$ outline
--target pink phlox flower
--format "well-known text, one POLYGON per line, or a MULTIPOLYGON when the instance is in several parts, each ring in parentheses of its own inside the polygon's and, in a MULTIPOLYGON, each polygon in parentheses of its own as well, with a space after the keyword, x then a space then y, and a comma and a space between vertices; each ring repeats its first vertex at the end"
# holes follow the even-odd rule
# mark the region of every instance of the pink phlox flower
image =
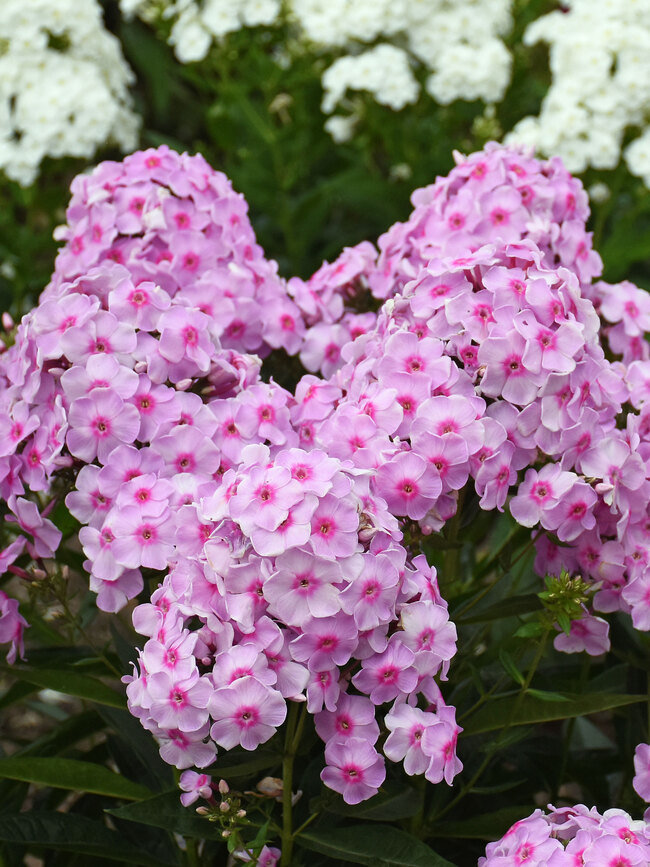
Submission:
POLYGON ((110 292, 108 300, 109 311, 117 317, 119 321, 130 324, 141 330, 148 331, 159 331, 159 322, 161 313, 170 307, 171 301, 168 293, 151 281, 141 281, 137 285, 125 280, 110 292))
POLYGON ((4 591, 0 590, 0 644, 11 644, 6 656, 7 663, 14 664, 18 655, 24 660, 24 642, 23 637, 24 629, 29 627, 28 623, 19 612, 18 601, 7 596, 4 591))
POLYGON ((595 489, 602 497, 605 503, 621 512, 629 510, 634 492, 638 490, 645 481, 645 467, 640 456, 630 450, 629 445, 620 437, 609 436, 593 446, 583 455, 581 465, 583 474, 603 481, 596 484, 595 489))
POLYGON ((573 541, 584 532, 593 529, 596 525, 596 520, 593 511, 598 500, 598 496, 590 485, 578 479, 564 494, 558 504, 551 509, 546 518, 546 523, 542 522, 543 526, 548 525, 547 529, 553 528, 560 541, 573 541))
POLYGON ((278 466, 265 467, 253 466, 243 476, 238 484, 236 493, 230 501, 230 513, 246 535, 251 536, 256 526, 269 531, 274 531, 288 517, 289 509, 303 498, 304 494, 299 483, 291 477, 291 472, 286 467, 278 466))
POLYGON ((385 717, 385 723, 390 733, 384 745, 384 753, 393 762, 404 761, 404 770, 409 776, 423 774, 428 768, 431 760, 430 756, 425 754, 422 749, 422 738, 427 727, 438 722, 436 715, 404 703, 396 703, 385 717))
POLYGON ((609 285, 600 305, 600 312, 608 320, 613 323, 623 321, 625 333, 632 337, 642 335, 650 331, 650 300, 646 293, 628 281, 624 281, 616 285, 609 285))
POLYGON ((359 630, 366 631, 371 630, 383 623, 388 623, 394 619, 399 579, 399 572, 391 562, 390 558, 382 554, 377 555, 363 554, 363 565, 361 573, 354 578, 340 596, 341 607, 348 614, 352 614, 359 630))
POLYGON ((230 750, 238 744, 247 750, 253 750, 270 739, 286 717, 287 709, 285 700, 278 691, 262 684, 253 676, 245 676, 236 680, 228 686, 218 689, 212 694, 209 705, 210 714, 214 720, 211 730, 211 736, 218 745, 230 750))
POLYGON ((357 804, 371 797, 377 793, 386 776, 384 761, 369 741, 363 738, 352 737, 344 741, 330 740, 325 747, 325 759, 326 765, 320 776, 325 785, 341 794, 347 804, 357 804))
POLYGON ((135 393, 139 384, 139 376, 131 369, 123 365, 112 355, 97 354, 89 357, 84 367, 78 363, 64 372, 61 381, 67 400, 71 403, 78 398, 87 396, 95 389, 111 389, 124 400, 131 398, 135 393))
POLYGON ((153 733, 160 746, 160 754, 164 761, 180 769, 185 769, 193 766, 201 768, 212 764, 216 755, 215 745, 210 741, 203 743, 209 729, 208 723, 195 732, 184 732, 177 728, 166 729, 154 728, 153 733))
POLYGON ((78 472, 76 480, 76 490, 66 495, 65 502, 67 507, 72 515, 80 522, 97 528, 101 527, 112 504, 112 499, 108 495, 100 477, 101 469, 94 465, 86 465, 78 472))
POLYGON ((120 490, 116 499, 116 505, 119 509, 134 505, 143 515, 161 516, 168 508, 170 499, 174 491, 174 486, 166 479, 161 479, 151 472, 139 476, 124 484, 120 490))
POLYGON ((71 363, 85 363, 92 354, 103 354, 114 355, 119 362, 127 366, 132 362, 132 354, 136 347, 136 334, 132 325, 120 322, 113 314, 100 309, 92 318, 82 325, 76 325, 66 330, 61 339, 61 347, 62 353, 71 363))
POLYGON ((520 406, 524 406, 534 401, 545 378, 540 364, 530 360, 531 368, 525 363, 524 358, 528 344, 521 335, 513 329, 502 337, 490 336, 481 344, 478 354, 478 362, 486 367, 480 385, 482 394, 492 397, 502 396, 505 400, 520 406))
POLYGON ((424 517, 443 490, 439 473, 433 464, 425 460, 413 451, 401 452, 379 467, 375 479, 376 488, 387 504, 390 511, 397 515, 406 515, 413 520, 418 520, 424 517))
POLYGON ((434 674, 441 672, 445 680, 450 662, 456 651, 457 632, 455 624, 450 621, 446 607, 433 601, 425 601, 409 602, 401 607, 400 618, 403 632, 399 633, 400 639, 414 654, 414 665, 419 674, 434 674))
POLYGON ((261 384, 249 386, 243 393, 239 401, 240 407, 238 414, 238 425, 244 437, 262 440, 267 440, 274 445, 294 445, 287 440, 292 433, 289 410, 287 406, 289 395, 286 391, 274 383, 268 384, 261 384))
POLYGON ((207 707, 214 693, 214 688, 207 676, 201 677, 195 667, 192 673, 183 677, 178 673, 160 670, 148 676, 148 690, 152 700, 150 714, 162 728, 177 728, 185 733, 199 730, 208 719, 207 707))
POLYGON ((591 615, 585 610, 584 616, 577 620, 572 620, 569 634, 561 632, 554 638, 554 646, 556 650, 567 653, 577 653, 585 651, 592 656, 598 656, 610 650, 609 631, 609 624, 602 618, 591 615))
POLYGON ((342 693, 339 697, 335 711, 324 710, 316 714, 314 720, 317 734, 326 743, 334 739, 340 741, 355 737, 360 738, 374 745, 379 736, 379 727, 375 718, 375 707, 367 697, 342 693))
POLYGON ((415 654, 396 636, 392 636, 385 651, 367 658, 363 661, 361 670, 353 677, 352 682, 356 688, 368 695, 374 704, 379 705, 396 698, 401 694, 407 694, 413 691, 418 681, 418 675, 415 665, 415 654))
POLYGON ((333 617, 315 618, 304 624, 304 629, 300 635, 292 640, 289 646, 293 659, 299 662, 305 662, 310 671, 327 671, 346 664, 354 652, 358 642, 358 630, 353 617, 340 613, 333 617))
POLYGON ((153 674, 159 671, 164 671, 179 680, 184 680, 191 676, 196 666, 194 651, 199 635, 184 630, 178 635, 170 634, 164 644, 152 638, 147 641, 141 656, 141 660, 144 664, 148 673, 153 674))
POLYGON ((179 787, 182 791, 180 798, 181 803, 185 808, 196 802, 199 798, 208 799, 212 798, 212 777, 206 774, 199 774, 194 771, 186 770, 180 776, 179 787))
POLYGON ((291 409, 291 419, 293 423, 309 420, 316 421, 324 420, 332 411, 334 406, 341 396, 342 392, 340 388, 333 383, 307 373, 297 383, 294 394, 295 398, 295 404, 291 409))
POLYGON ((517 522, 526 527, 533 527, 539 522, 548 529, 555 529, 553 518, 553 510, 578 479, 574 473, 562 471, 558 464, 548 463, 539 472, 532 468, 527 470, 524 480, 519 486, 517 494, 510 502, 510 511, 517 522))
POLYGON ((220 452, 205 434, 195 426, 181 425, 172 429, 170 433, 164 436, 156 437, 150 448, 164 459, 165 467, 161 474, 166 477, 170 477, 178 473, 189 473, 200 474, 209 478, 220 466, 220 452))
POLYGON ((462 770, 463 765, 456 755, 456 747, 458 735, 463 731, 455 722, 455 708, 447 705, 437 707, 438 722, 427 727, 422 736, 422 748, 424 753, 430 757, 429 767, 425 773, 426 779, 433 783, 438 783, 444 779, 450 786, 455 776, 462 770))
POLYGON ((322 450, 316 449, 308 452, 297 448, 280 451, 276 457, 276 465, 286 467, 290 472, 292 478, 300 484, 304 492, 312 493, 319 497, 325 496, 333 487, 333 478, 340 468, 340 463, 322 450))
POLYGON ((52 521, 42 516, 36 503, 21 497, 12 496, 7 501, 10 512, 5 516, 5 520, 17 523, 23 532, 32 536, 34 542, 26 541, 26 550, 32 558, 52 557, 57 549, 62 538, 62 534, 52 521))
POLYGON ((69 429, 65 440, 71 453, 86 463, 90 463, 96 457, 104 465, 111 451, 121 443, 131 444, 137 437, 140 426, 140 420, 136 407, 124 402, 116 392, 109 388, 95 389, 88 397, 78 399, 73 402, 69 414, 69 429))
POLYGON ((273 574, 265 581, 263 588, 264 596, 269 603, 269 611, 291 626, 302 626, 312 617, 323 618, 335 616, 342 608, 342 599, 336 585, 341 583, 343 577, 339 565, 334 562, 321 560, 308 552, 293 548, 277 557, 273 574))
POLYGON ((39 426, 40 422, 38 416, 30 412, 30 407, 25 401, 19 401, 12 406, 9 412, 5 413, 0 412, 0 458, 14 453, 21 442, 31 435, 39 426))
POLYGON ((558 373, 571 373, 576 367, 575 357, 584 346, 584 339, 578 326, 569 322, 552 329, 540 324, 531 311, 521 311, 513 320, 515 327, 527 343, 522 359, 525 366, 531 370, 542 370, 558 373))
POLYGON ((155 569, 166 569, 173 554, 174 523, 169 509, 165 507, 159 514, 143 512, 136 506, 126 505, 111 519, 115 540, 112 545, 112 553, 118 563, 127 568, 136 568, 140 566, 155 569))
POLYGON ((267 659, 264 654, 260 654, 258 648, 252 644, 244 644, 235 646, 216 655, 212 672, 212 679, 216 688, 228 686, 240 678, 249 676, 253 677, 260 683, 266 686, 275 686, 277 679, 277 675, 268 665, 267 659))
POLYGON ((347 499, 340 500, 328 493, 319 503, 311 519, 311 530, 310 545, 315 554, 330 559, 336 559, 350 556, 357 550, 358 544, 359 514, 354 504, 347 499))

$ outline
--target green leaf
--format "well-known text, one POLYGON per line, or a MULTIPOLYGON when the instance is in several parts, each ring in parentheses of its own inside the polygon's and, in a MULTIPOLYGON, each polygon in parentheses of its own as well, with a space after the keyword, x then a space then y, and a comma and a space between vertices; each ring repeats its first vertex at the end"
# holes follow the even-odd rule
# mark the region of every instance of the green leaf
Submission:
POLYGON ((528 594, 502 600, 469 617, 460 617, 457 622, 462 623, 479 623, 502 619, 513 616, 517 616, 538 610, 542 608, 541 602, 536 594, 528 594))
POLYGON ((153 858, 147 853, 136 849, 118 832, 111 830, 101 823, 76 814, 42 811, 33 811, 12 816, 0 816, 0 839, 5 843, 42 847, 46 850, 60 850, 86 855, 106 858, 112 861, 141 865, 145 867, 176 867, 178 862, 174 860, 161 861, 159 857, 153 858))
POLYGON ((59 670, 14 668, 9 672, 13 677, 44 689, 49 689, 62 693, 117 708, 124 708, 126 703, 124 696, 114 690, 101 681, 88 675, 67 669, 59 670))
POLYGON ((506 725, 523 725, 577 717, 648 700, 645 695, 624 695, 608 693, 563 694, 561 700, 543 700, 529 693, 521 700, 516 696, 493 700, 480 708, 464 723, 464 735, 475 734, 499 729, 506 725))
POLYGON ((533 808, 529 805, 523 806, 510 806, 497 811, 480 815, 473 815, 470 819, 457 821, 445 821, 439 825, 433 825, 430 830, 432 836, 442 838, 494 840, 503 835, 512 824, 530 814, 533 808))
POLYGON ((139 720, 132 716, 128 711, 105 706, 98 706, 97 711, 102 718, 115 732, 122 740, 127 742, 129 748, 137 758, 137 762, 143 771, 142 782, 151 787, 153 791, 163 791, 169 789, 174 783, 172 768, 160 756, 158 746, 151 733, 143 728, 139 720))
POLYGON ((525 679, 521 672, 518 670, 510 654, 502 647, 499 651, 499 659, 504 669, 516 683, 523 686, 525 679))
POLYGON ((197 816, 192 808, 188 809, 182 806, 179 799, 179 789, 165 793, 117 808, 104 810, 106 813, 121 819, 146 825, 165 829, 171 832, 198 839, 204 838, 222 840, 221 829, 208 821, 197 816))
POLYGON ((11 685, 0 698, 0 711, 14 703, 19 701, 35 692, 37 688, 35 685, 24 682, 18 682, 11 685))
POLYGON ((148 789, 121 777, 102 765, 84 761, 58 758, 40 758, 31 756, 26 758, 9 757, 0 759, 0 778, 22 781, 52 787, 133 800, 147 798, 152 793, 148 789))
POLYGON ((245 777, 266 769, 280 765, 283 757, 275 751, 256 749, 253 753, 235 748, 229 751, 214 764, 204 770, 203 772, 226 779, 245 777))
POLYGON ((345 863, 361 864, 370 867, 454 867, 451 863, 440 856, 420 840, 396 828, 386 825, 358 825, 349 827, 306 831, 295 838, 303 847, 315 852, 335 858, 345 863))
POLYGON ((548 701, 565 702, 569 699, 564 695, 558 692, 529 688, 527 691, 529 695, 538 698, 542 701, 550 702, 548 701))
POLYGON ((421 805, 421 798, 417 791, 409 786, 387 784, 375 796, 357 805, 347 805, 341 797, 329 797, 329 793, 323 800, 322 809, 335 814, 367 820, 381 821, 398 820, 412 817, 417 813, 421 805))
POLYGON ((538 637, 544 633, 545 628, 539 621, 532 621, 522 625, 515 631, 514 636, 521 638, 534 638, 538 637))

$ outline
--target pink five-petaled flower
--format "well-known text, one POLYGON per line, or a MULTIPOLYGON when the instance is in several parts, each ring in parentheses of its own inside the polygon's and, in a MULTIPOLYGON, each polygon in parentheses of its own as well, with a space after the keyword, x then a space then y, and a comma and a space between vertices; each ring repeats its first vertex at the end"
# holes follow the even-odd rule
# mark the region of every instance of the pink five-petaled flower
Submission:
POLYGON ((422 751, 422 737, 427 727, 437 722, 437 717, 433 714, 411 706, 405 703, 394 705, 385 718, 385 723, 390 732, 384 746, 384 753, 393 763, 404 759, 404 768, 407 775, 423 774, 429 766, 431 758, 422 751))
POLYGON ((549 515, 577 480, 575 473, 562 471, 558 464, 548 463, 538 472, 532 468, 527 470, 524 480, 520 485, 516 496, 510 501, 510 510, 517 523, 527 527, 533 527, 539 520, 546 529, 556 529, 552 526, 553 522, 549 515))
POLYGON ((190 805, 200 798, 209 799, 212 795, 211 777, 206 774, 199 774, 195 771, 187 770, 182 773, 180 777, 179 786, 182 791, 180 798, 181 804, 186 807, 190 805))
POLYGON ((269 603, 269 612, 281 618, 287 625, 300 626, 313 617, 330 617, 336 614, 341 608, 340 594, 335 585, 342 580, 340 567, 334 562, 322 560, 305 551, 293 549, 276 558, 276 571, 265 582, 263 588, 264 596, 269 603))
POLYGON ((388 462, 379 467, 376 476, 376 487, 379 494, 385 499, 389 509, 394 515, 406 515, 413 520, 422 519, 442 492, 442 481, 434 465, 426 461, 414 452, 400 452, 388 462))
POLYGON ((286 702, 278 691, 262 684, 252 676, 246 676, 234 681, 231 685, 216 690, 211 698, 209 707, 211 715, 215 721, 211 728, 211 736, 220 745, 227 749, 231 749, 239 744, 246 750, 253 750, 259 745, 269 740, 284 721, 287 713, 286 702))
POLYGON ((379 736, 379 728, 375 718, 375 707, 367 697, 342 693, 339 697, 334 711, 324 710, 314 715, 315 728, 320 738, 326 743, 331 740, 342 741, 352 737, 362 738, 370 743, 374 744, 379 736))
POLYGON ((372 702, 377 705, 396 698, 399 694, 407 695, 413 691, 418 681, 418 674, 414 666, 415 656, 412 651, 394 635, 383 653, 373 655, 363 661, 362 670, 355 675, 352 682, 359 690, 369 695, 372 702))
POLYGON ((345 741, 332 740, 326 745, 325 752, 326 766, 321 773, 321 779, 328 787, 340 793, 347 804, 357 804, 375 795, 386 777, 384 760, 376 751, 370 742, 362 738, 351 738, 345 741))
POLYGON ((215 690, 207 677, 199 677, 199 670, 195 669, 190 675, 181 679, 166 671, 156 672, 148 678, 148 690, 152 699, 151 714, 160 726, 166 728, 177 728, 182 731, 193 732, 201 728, 208 719, 207 705, 215 690))
POLYGON ((140 420, 138 412, 134 406, 123 402, 119 395, 110 389, 100 389, 92 392, 88 397, 76 399, 70 408, 69 417, 70 426, 66 440, 70 453, 89 464, 96 456, 101 463, 105 463, 111 451, 121 443, 132 443, 137 437, 140 427, 140 420))

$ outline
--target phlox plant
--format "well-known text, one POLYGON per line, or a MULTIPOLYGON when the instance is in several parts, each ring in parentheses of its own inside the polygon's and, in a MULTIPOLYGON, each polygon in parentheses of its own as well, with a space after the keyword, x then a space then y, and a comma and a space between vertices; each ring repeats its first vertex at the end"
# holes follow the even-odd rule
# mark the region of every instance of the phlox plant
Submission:
POLYGON ((542 162, 525 150, 491 143, 412 196, 412 213, 378 238, 347 247, 308 278, 284 278, 256 241, 244 197, 202 158, 159 147, 103 164, 75 180, 51 280, 34 308, 15 327, 8 319, 0 369, 0 490, 4 512, 0 633, 15 682, 1 700, 8 708, 40 688, 38 702, 72 702, 60 725, 0 761, 9 808, 0 825, 9 864, 24 851, 69 851, 143 864, 470 864, 643 864, 650 850, 648 823, 630 818, 650 796, 647 722, 641 715, 650 625, 650 349, 650 299, 633 283, 607 284, 587 229, 588 195, 557 158, 542 162), (26 813, 24 783, 40 784, 33 811, 26 813), (71 805, 57 797, 58 788, 83 792, 71 805))

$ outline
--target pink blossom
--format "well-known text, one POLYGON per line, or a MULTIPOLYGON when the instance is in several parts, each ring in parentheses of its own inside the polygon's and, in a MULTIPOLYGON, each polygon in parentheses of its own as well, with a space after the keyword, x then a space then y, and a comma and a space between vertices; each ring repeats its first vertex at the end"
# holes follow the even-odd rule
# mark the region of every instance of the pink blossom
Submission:
POLYGON ((278 727, 284 722, 287 710, 285 701, 277 691, 262 684, 252 676, 245 676, 214 692, 209 705, 211 716, 215 721, 211 728, 211 736, 217 743, 225 748, 230 749, 239 744, 246 750, 252 750, 272 737, 278 727))
POLYGON ((341 793, 347 804, 356 804, 375 795, 386 776, 383 759, 366 739, 353 737, 344 741, 330 740, 326 746, 325 751, 326 766, 321 773, 321 779, 328 787, 341 793))

